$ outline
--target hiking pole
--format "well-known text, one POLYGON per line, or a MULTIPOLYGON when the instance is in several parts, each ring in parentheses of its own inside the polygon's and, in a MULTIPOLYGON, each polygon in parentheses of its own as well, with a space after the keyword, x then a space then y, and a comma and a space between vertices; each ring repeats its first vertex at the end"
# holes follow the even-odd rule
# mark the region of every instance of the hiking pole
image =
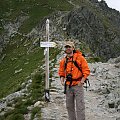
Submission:
POLYGON ((88 83, 90 87, 90 83, 88 78, 88 83))

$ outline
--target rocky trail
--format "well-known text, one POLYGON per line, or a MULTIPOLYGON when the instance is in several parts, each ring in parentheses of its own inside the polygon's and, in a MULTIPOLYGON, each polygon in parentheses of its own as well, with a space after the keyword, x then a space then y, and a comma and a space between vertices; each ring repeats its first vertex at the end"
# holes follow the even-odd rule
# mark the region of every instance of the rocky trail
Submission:
MULTIPOLYGON (((119 57, 116 61, 118 62, 116 64, 114 59, 113 61, 112 59, 113 63, 99 63, 89 64, 89 66, 91 70, 91 74, 89 77, 90 82, 91 86, 86 90, 87 89, 84 90, 85 96, 86 116, 86 120, 120 120, 120 92, 119 94, 120 86, 120 61, 118 61, 119 57)), ((65 102, 65 96, 63 92, 64 89, 60 82, 58 75, 58 71, 59 63, 58 65, 59 58, 54 69, 54 72, 51 85, 50 94, 51 99, 49 103, 46 103, 45 107, 43 108, 42 109, 42 120, 68 120, 68 117, 65 102)))
MULTIPOLYGON (((120 57, 114 59, 110 59, 107 63, 97 62, 99 63, 89 63, 89 65, 91 72, 89 78, 91 86, 88 87, 87 92, 85 88, 84 90, 85 98, 86 116, 86 120, 120 120, 120 57)), ((42 101, 41 102, 39 101, 37 102, 33 105, 27 107, 27 109, 31 109, 29 111, 35 107, 40 107, 41 109, 41 118, 37 116, 37 112, 33 120, 68 120, 67 110, 66 109, 65 94, 63 93, 64 89, 64 87, 62 86, 58 75, 59 61, 63 56, 63 55, 62 51, 57 57, 57 61, 54 68, 52 70, 53 75, 50 90, 50 102, 46 103, 42 101)), ((7 103, 14 102, 14 99, 25 95, 29 95, 27 93, 29 85, 33 82, 32 81, 31 79, 27 81, 27 82, 23 84, 24 88, 19 91, 16 92, 9 95, 5 98, 0 101, 0 110, 5 109, 5 111, 0 112, 0 116, 4 115, 6 111, 8 111, 15 108, 13 108, 6 105, 9 104, 7 103)), ((31 120, 31 112, 29 113, 24 115, 25 120, 31 120)))

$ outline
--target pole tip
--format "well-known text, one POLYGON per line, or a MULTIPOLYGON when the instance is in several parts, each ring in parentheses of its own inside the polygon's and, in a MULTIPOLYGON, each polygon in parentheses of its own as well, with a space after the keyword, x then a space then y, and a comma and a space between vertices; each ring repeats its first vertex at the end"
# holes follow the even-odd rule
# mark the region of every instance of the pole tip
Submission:
POLYGON ((48 20, 47 18, 46 23, 49 23, 49 19, 48 20))

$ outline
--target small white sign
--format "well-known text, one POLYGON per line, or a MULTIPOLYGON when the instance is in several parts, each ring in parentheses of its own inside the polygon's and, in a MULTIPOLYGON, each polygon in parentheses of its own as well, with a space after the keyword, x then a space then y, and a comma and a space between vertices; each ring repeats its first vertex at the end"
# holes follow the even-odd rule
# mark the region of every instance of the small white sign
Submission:
POLYGON ((56 45, 56 43, 54 42, 40 42, 40 47, 55 47, 56 45))

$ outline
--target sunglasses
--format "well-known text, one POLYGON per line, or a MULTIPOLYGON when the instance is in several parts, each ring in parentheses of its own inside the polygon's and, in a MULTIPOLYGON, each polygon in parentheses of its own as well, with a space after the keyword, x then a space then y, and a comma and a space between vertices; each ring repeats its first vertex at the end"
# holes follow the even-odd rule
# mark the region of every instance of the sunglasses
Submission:
POLYGON ((65 48, 73 48, 71 46, 67 45, 66 44, 65 48))

